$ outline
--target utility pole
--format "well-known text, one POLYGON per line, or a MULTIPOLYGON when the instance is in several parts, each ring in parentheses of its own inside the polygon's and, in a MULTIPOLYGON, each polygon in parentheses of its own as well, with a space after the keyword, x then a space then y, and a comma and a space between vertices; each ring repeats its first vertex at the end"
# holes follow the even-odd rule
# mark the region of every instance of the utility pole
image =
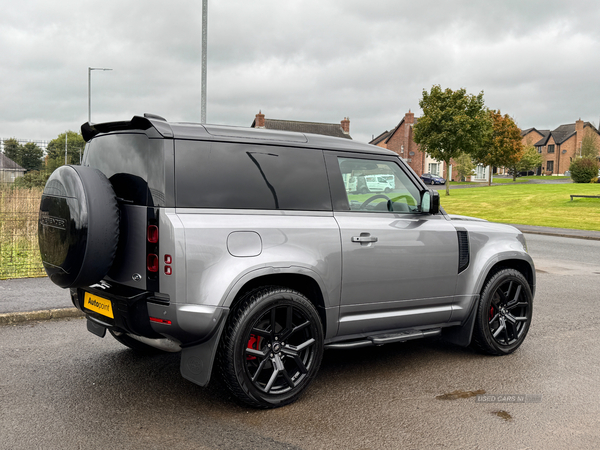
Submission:
POLYGON ((106 71, 110 71, 113 69, 107 68, 96 68, 88 67, 88 122, 91 123, 91 71, 95 70, 106 71))
POLYGON ((201 90, 201 123, 206 123, 206 102, 207 80, 207 24, 208 4, 208 0, 203 0, 202 5, 202 67, 201 90))
POLYGON ((65 165, 67 165, 67 148, 68 136, 68 132, 65 132, 65 165))

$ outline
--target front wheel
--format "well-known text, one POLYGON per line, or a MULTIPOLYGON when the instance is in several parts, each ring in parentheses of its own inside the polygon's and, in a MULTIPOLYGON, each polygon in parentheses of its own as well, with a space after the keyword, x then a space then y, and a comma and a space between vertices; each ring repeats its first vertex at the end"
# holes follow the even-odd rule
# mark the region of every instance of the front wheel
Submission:
POLYGON ((482 291, 481 297, 473 333, 473 344, 485 353, 496 355, 504 355, 514 352, 523 342, 531 325, 533 295, 526 279, 519 271, 512 269, 502 269, 494 274, 487 282, 482 291))
POLYGON ((237 398, 248 405, 261 408, 273 408, 286 405, 296 400, 307 387, 315 376, 319 368, 323 352, 323 332, 321 322, 316 309, 308 299, 298 292, 286 288, 270 286, 252 291, 243 298, 228 322, 219 352, 221 373, 228 387, 237 398))

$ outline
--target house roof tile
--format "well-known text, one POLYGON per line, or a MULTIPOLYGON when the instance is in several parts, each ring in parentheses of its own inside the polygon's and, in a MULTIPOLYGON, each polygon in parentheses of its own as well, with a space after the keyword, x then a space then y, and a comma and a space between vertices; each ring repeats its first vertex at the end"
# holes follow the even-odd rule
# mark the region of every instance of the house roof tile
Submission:
POLYGON ((25 172, 26 170, 18 164, 11 159, 7 157, 4 153, 0 153, 0 170, 16 171, 20 171, 25 172))
MULTIPOLYGON (((284 131, 289 131, 323 135, 351 139, 350 135, 345 133, 342 129, 341 124, 319 123, 272 119, 265 118, 265 129, 284 131)), ((255 120, 250 127, 255 127, 255 120)))

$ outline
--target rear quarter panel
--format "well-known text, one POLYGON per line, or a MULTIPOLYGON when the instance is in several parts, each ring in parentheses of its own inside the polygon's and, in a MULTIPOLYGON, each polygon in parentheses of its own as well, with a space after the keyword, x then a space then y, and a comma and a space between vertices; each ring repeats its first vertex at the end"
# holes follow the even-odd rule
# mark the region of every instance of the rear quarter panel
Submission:
POLYGON ((185 237, 185 243, 176 246, 184 252, 186 279, 185 299, 176 299, 182 303, 228 307, 242 285, 239 280, 248 280, 265 273, 308 273, 321 287, 326 308, 339 305, 341 274, 340 234, 332 213, 310 213, 283 211, 241 211, 178 209, 177 216, 185 237), (249 251, 245 250, 239 239, 240 234, 250 236, 249 251), (234 235, 236 244, 241 250, 237 253, 231 249, 234 235), (260 237, 260 251, 256 251, 256 236, 260 237))

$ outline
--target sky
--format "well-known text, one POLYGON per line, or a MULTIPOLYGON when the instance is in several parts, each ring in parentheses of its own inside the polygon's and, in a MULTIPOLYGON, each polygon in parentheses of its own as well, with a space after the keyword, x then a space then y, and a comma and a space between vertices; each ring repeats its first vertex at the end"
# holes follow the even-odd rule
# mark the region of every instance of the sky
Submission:
MULTIPOLYGON (((332 123, 350 117, 350 135, 362 143, 396 126, 409 109, 419 117, 422 92, 435 85, 454 90, 464 87, 471 95, 483 91, 486 107, 511 115, 521 128, 552 129, 580 118, 598 125, 600 102, 600 2, 572 0, 441 0, 437 1, 373 0, 208 0, 208 34, 207 123, 250 126, 259 109, 267 118, 332 123)), ((70 0, 0 0, 0 138, 52 139, 67 130, 78 131, 88 114, 88 67, 113 69, 92 72, 92 122, 121 121, 145 113, 157 114, 171 121, 200 122, 202 10, 202 0, 70 0)))

